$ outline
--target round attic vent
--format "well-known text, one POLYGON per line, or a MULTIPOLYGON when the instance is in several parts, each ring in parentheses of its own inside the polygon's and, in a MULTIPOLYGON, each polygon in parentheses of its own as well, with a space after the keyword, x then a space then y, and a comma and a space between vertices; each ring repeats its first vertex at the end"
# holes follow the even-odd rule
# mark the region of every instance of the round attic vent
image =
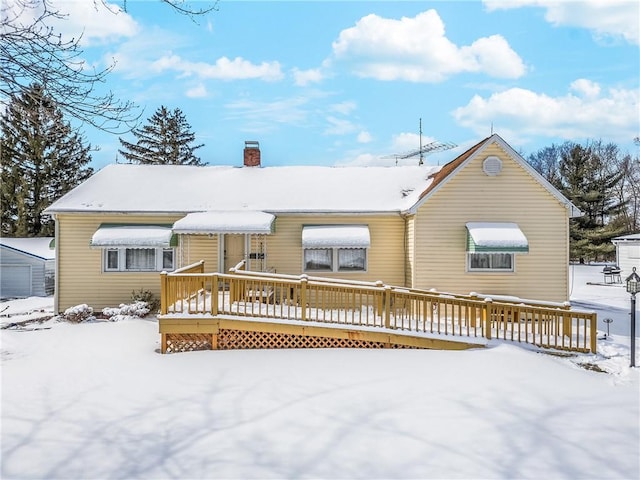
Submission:
POLYGON ((483 170, 486 175, 491 176, 496 176, 501 172, 502 168, 502 161, 498 157, 494 156, 488 156, 483 162, 483 170))

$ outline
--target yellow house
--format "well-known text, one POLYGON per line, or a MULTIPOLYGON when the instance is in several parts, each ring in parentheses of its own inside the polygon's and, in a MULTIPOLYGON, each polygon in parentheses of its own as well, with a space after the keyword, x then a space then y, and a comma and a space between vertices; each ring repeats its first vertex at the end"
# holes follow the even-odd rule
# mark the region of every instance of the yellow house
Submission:
POLYGON ((466 294, 473 292, 558 302, 568 301, 569 219, 581 212, 533 169, 498 135, 490 136, 442 167, 326 167, 304 166, 262 167, 258 143, 246 142, 243 167, 219 166, 109 165, 50 206, 46 212, 56 217, 56 311, 85 302, 97 309, 130 301, 132 291, 145 290, 160 293, 159 271, 169 271, 204 259, 207 271, 225 272, 243 260, 248 270, 331 277, 352 280, 382 281, 389 285, 466 294))

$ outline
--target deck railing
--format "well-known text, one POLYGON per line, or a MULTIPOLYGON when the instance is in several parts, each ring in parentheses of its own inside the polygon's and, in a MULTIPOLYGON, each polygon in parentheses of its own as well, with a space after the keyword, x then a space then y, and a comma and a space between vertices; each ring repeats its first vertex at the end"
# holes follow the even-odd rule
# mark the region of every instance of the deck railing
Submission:
POLYGON ((252 272, 233 269, 231 273, 204 273, 204 262, 199 262, 174 272, 161 274, 161 314, 175 318, 181 317, 226 315, 294 322, 318 322, 324 324, 349 325, 410 332, 467 338, 472 337, 496 338, 553 349, 596 353, 596 313, 575 310, 566 304, 551 304, 540 302, 520 301, 510 298, 452 294, 388 286, 380 282, 354 282, 325 278, 252 272))

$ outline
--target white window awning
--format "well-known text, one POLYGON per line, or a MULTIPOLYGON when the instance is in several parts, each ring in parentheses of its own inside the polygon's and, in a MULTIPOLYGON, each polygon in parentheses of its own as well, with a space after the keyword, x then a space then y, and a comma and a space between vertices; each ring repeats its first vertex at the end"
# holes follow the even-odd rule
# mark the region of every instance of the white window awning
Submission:
POLYGON ((260 211, 207 211, 205 212, 194 212, 175 222, 173 226, 173 232, 177 234, 272 234, 274 230, 275 215, 260 211))
POLYGON ((302 244, 303 248, 370 248, 370 235, 368 226, 364 225, 322 225, 320 226, 304 226, 302 234, 302 244))
POLYGON ((529 250, 528 240, 524 234, 516 223, 484 222, 471 222, 466 223, 467 233, 467 251, 474 253, 527 253, 529 250))
POLYGON ((119 248, 153 248, 162 247, 166 248, 178 245, 172 232, 170 226, 154 225, 122 225, 102 224, 93 235, 90 244, 91 247, 97 247, 106 248, 110 247, 119 248))

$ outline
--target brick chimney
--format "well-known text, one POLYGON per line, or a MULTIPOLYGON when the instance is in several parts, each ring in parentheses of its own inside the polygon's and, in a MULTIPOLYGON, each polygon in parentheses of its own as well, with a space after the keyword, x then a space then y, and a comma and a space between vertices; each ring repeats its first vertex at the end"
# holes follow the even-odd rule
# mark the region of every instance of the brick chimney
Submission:
POLYGON ((257 167, 261 166, 261 155, 259 146, 259 142, 255 141, 245 141, 244 154, 244 166, 249 167, 257 167))

